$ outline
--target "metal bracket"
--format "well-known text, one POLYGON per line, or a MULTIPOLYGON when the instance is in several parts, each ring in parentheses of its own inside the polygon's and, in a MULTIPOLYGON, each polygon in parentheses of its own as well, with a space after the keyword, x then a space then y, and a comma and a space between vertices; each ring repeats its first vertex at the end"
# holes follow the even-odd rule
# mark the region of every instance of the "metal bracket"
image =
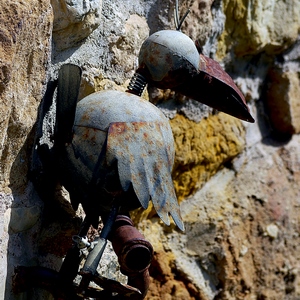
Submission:
POLYGON ((51 269, 38 266, 28 267, 20 266, 15 269, 15 274, 13 280, 13 288, 15 293, 25 292, 31 288, 38 287, 49 291, 56 299, 73 300, 77 300, 85 298, 106 299, 133 299, 141 300, 145 298, 149 284, 149 276, 148 269, 152 260, 153 250, 151 245, 133 226, 131 219, 126 216, 117 215, 118 208, 116 208, 111 212, 98 240, 90 243, 86 237, 88 220, 84 220, 79 234, 73 237, 74 244, 67 254, 63 264, 59 272, 55 271, 51 269), (115 251, 118 257, 123 273, 128 276, 128 284, 124 284, 112 279, 106 278, 100 275, 96 270, 102 256, 109 235, 115 251), (89 251, 83 268, 78 272, 80 262, 83 258, 82 254, 83 250, 89 251), (78 284, 73 281, 77 275, 82 275, 81 282, 78 284), (95 283, 99 287, 90 287, 90 282, 95 283), (137 255, 135 260, 130 259, 133 255, 137 255))

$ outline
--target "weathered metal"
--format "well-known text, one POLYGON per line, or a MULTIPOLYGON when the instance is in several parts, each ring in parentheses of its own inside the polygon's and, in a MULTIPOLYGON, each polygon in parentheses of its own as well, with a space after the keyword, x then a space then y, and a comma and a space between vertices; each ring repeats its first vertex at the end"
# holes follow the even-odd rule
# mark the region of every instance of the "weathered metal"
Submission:
POLYGON ((233 116, 249 122, 255 122, 250 113, 243 95, 237 87, 230 76, 225 72, 217 62, 199 53, 199 47, 189 38, 184 34, 178 31, 167 30, 163 30, 153 34, 145 40, 141 48, 139 55, 139 66, 136 72, 141 74, 146 78, 147 82, 158 88, 167 89, 172 89, 186 96, 233 116))
POLYGON ((179 228, 184 229, 183 223, 180 216, 180 211, 173 185, 171 174, 174 158, 174 144, 172 132, 168 121, 160 110, 150 103, 133 94, 115 91, 102 91, 88 96, 78 103, 74 122, 72 142, 66 145, 62 160, 62 180, 63 184, 71 194, 71 201, 75 209, 80 201, 87 215, 98 217, 107 215, 113 204, 119 205, 120 212, 126 212, 139 207, 147 208, 150 199, 160 218, 168 225, 170 224, 169 213, 179 228))
POLYGON ((119 215, 115 221, 115 225, 111 233, 110 239, 114 250, 118 257, 122 273, 128 276, 128 284, 137 288, 138 288, 141 293, 140 295, 136 294, 132 294, 128 299, 137 300, 144 299, 148 290, 150 282, 150 278, 148 269, 151 263, 153 256, 153 250, 152 246, 134 226, 132 220, 127 216, 119 215))
POLYGON ((84 265, 80 272, 82 278, 79 287, 79 293, 84 295, 85 292, 88 287, 90 282, 97 273, 97 268, 104 252, 107 242, 108 235, 110 234, 118 213, 118 206, 113 205, 104 226, 101 231, 100 237, 97 239, 95 247, 91 250, 87 257, 84 265))
POLYGON ((99 242, 101 250, 97 249, 97 244, 90 254, 92 258, 90 259, 92 263, 87 263, 89 259, 88 257, 85 265, 79 273, 82 277, 80 284, 76 289, 77 296, 86 297, 86 292, 89 291, 89 283, 93 281, 105 290, 118 293, 125 299, 133 299, 140 300, 145 298, 150 282, 148 269, 150 265, 153 255, 153 249, 151 244, 145 240, 143 236, 133 225, 133 223, 129 217, 122 215, 118 215, 109 234, 114 250, 118 257, 122 273, 128 276, 128 286, 115 281, 100 276, 92 265, 98 266, 99 261, 95 262, 96 260, 92 254, 95 250, 95 255, 100 257, 103 250, 103 244, 101 240, 99 242))
POLYGON ((200 53, 200 57, 199 72, 201 72, 205 73, 212 78, 222 82, 234 90, 235 93, 240 97, 242 101, 243 101, 245 105, 246 103, 244 96, 235 84, 233 80, 229 75, 229 74, 224 71, 218 62, 200 53))
MULTIPOLYGON (((95 93, 77 103, 80 69, 68 64, 59 73, 57 107, 57 119, 55 131, 54 160, 59 168, 59 179, 69 192, 72 205, 76 210, 79 203, 82 203, 86 216, 79 233, 74 239, 74 244, 67 254, 59 272, 41 267, 17 269, 16 284, 23 289, 34 286, 39 286, 64 299, 102 295, 110 298, 113 292, 119 293, 130 299, 143 299, 149 286, 149 274, 147 269, 152 257, 153 248, 132 225, 120 226, 114 234, 119 237, 119 248, 118 252, 123 271, 128 273, 129 281, 141 288, 141 293, 138 288, 119 283, 102 277, 96 271, 117 212, 127 212, 140 206, 147 208, 150 200, 152 201, 157 213, 166 224, 170 224, 169 213, 179 228, 184 231, 184 226, 180 216, 180 211, 173 185, 171 175, 174 159, 174 141, 169 123, 160 110, 150 103, 133 94, 128 92, 106 91, 95 93), (90 224, 97 228, 100 215, 104 223, 98 243, 92 245, 85 237, 90 224), (89 249, 89 253, 84 266, 80 272, 82 278, 78 287, 74 282, 82 257, 82 249, 89 249), (106 290, 92 289, 89 284, 92 280, 106 290), (27 274, 32 274, 28 280, 20 280, 27 274), (65 87, 63 76, 70 77, 65 87), (76 86, 73 91, 72 81, 76 86), (136 254, 141 257, 136 261, 136 254), (71 76, 72 70, 76 73, 71 76), (112 207, 114 212, 112 217, 112 207)), ((137 76, 133 87, 145 85, 141 76, 137 76)))
POLYGON ((153 250, 152 246, 144 237, 133 225, 133 223, 129 217, 123 215, 119 215, 116 220, 114 227, 111 233, 110 238, 114 250, 118 257, 119 263, 121 267, 122 273, 124 270, 125 274, 132 273, 140 273, 144 271, 150 266, 153 256, 153 250))
POLYGON ((115 299, 112 294, 116 293, 123 299, 144 299, 149 286, 149 275, 147 271, 151 261, 153 253, 152 247, 134 227, 130 218, 126 216, 118 216, 116 220, 115 213, 112 213, 111 219, 106 222, 107 230, 102 230, 98 244, 91 250, 84 266, 79 273, 82 277, 79 285, 75 284, 73 281, 78 272, 79 264, 79 250, 90 247, 91 243, 85 241, 81 243, 81 238, 84 233, 86 227, 84 222, 79 234, 75 240, 80 240, 69 251, 65 259, 63 266, 59 272, 43 267, 19 267, 15 269, 14 284, 14 292, 19 293, 25 291, 31 288, 39 287, 49 291, 56 299, 72 300, 90 297, 96 298, 115 299), (106 242, 107 234, 111 235, 115 249, 120 261, 122 270, 129 277, 128 284, 123 284, 119 282, 99 275, 96 269, 100 261, 106 242), (90 282, 94 282, 104 290, 89 286, 90 282), (147 247, 147 255, 145 255, 145 248, 147 247))
POLYGON ((196 47, 192 40, 186 35, 178 31, 170 30, 163 30, 154 33, 147 38, 142 45, 139 54, 139 67, 137 72, 142 74, 146 78, 147 82, 152 84, 157 87, 162 88, 167 88, 171 89, 186 81, 192 73, 196 73, 199 65, 200 58, 196 47))
POLYGON ((200 54, 200 60, 198 73, 193 75, 183 84, 176 86, 174 90, 184 95, 207 105, 230 115, 249 122, 254 122, 254 120, 250 113, 244 97, 230 76, 222 68, 219 63, 210 58, 200 54))
POLYGON ((57 99, 63 99, 63 101, 57 101, 56 106, 56 113, 58 117, 56 118, 55 131, 55 142, 56 146, 63 146, 65 142, 70 142, 72 138, 72 130, 76 108, 76 104, 78 100, 78 95, 80 86, 81 76, 82 71, 78 66, 71 64, 65 64, 60 68, 59 73, 58 80, 57 99))
POLYGON ((141 96, 145 87, 147 83, 146 79, 143 75, 136 72, 135 73, 131 79, 129 84, 127 92, 131 93, 138 96, 141 96))
MULTIPOLYGON (((141 291, 136 287, 132 286, 128 284, 124 284, 114 280, 106 278, 97 274, 97 275, 93 277, 93 282, 102 287, 105 291, 109 291, 112 293, 118 293, 120 298, 116 297, 118 299, 120 299, 121 294, 123 299, 131 299, 130 297, 134 295, 138 297, 142 295, 141 291)), ((103 298, 101 299, 105 299, 107 298, 103 298)))
POLYGON ((68 251, 63 262, 59 271, 59 275, 63 280, 66 284, 72 284, 74 280, 78 273, 78 268, 81 261, 83 257, 82 253, 82 249, 85 249, 84 244, 86 248, 89 252, 93 248, 95 243, 87 241, 87 235, 90 225, 89 218, 86 217, 82 223, 79 231, 77 236, 72 237, 73 243, 72 247, 68 251), (85 240, 85 243, 81 243, 81 239, 85 240))
POLYGON ((134 294, 130 295, 129 299, 132 300, 141 300, 145 298, 147 294, 149 287, 150 283, 150 279, 149 270, 147 269, 146 268, 143 272, 139 273, 133 273, 127 274, 128 278, 128 285, 138 288, 141 293, 142 294, 134 294))

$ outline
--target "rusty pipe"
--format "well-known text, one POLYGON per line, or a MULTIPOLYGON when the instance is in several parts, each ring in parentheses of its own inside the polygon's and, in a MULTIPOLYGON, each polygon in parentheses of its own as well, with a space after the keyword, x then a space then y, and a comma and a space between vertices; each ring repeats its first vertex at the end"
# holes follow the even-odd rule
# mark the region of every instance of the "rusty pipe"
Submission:
POLYGON ((133 225, 132 220, 128 217, 124 215, 118 215, 115 222, 114 227, 110 236, 113 248, 118 257, 121 268, 127 273, 141 273, 150 266, 153 255, 153 250, 152 246, 144 237, 133 225))
POLYGON ((148 269, 151 263, 153 256, 153 247, 133 225, 132 219, 124 215, 118 215, 110 238, 114 250, 118 257, 119 263, 121 268, 121 272, 128 276, 128 284, 139 289, 142 295, 134 295, 127 297, 130 299, 144 299, 148 290, 150 281, 148 269))

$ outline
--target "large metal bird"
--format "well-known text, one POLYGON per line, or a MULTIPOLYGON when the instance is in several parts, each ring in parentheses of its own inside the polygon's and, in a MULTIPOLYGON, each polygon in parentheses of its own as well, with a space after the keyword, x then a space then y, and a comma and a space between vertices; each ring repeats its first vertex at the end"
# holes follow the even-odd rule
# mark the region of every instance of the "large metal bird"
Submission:
MULTIPOLYGON (((117 206, 120 213, 125 213, 142 206, 145 210, 151 200, 157 213, 164 223, 170 225, 169 213, 178 227, 184 231, 184 226, 180 216, 180 211, 171 176, 174 159, 174 144, 172 132, 168 120, 159 109, 149 102, 131 93, 109 90, 91 94, 78 102, 75 114, 72 110, 63 112, 58 108, 57 139, 60 156, 61 182, 69 192, 74 210, 81 203, 87 215, 96 225, 100 215, 105 219, 113 206, 117 206), (66 122, 67 118, 74 121, 66 122), (64 126, 60 125, 61 118, 64 126)), ((61 70, 57 103, 64 103, 67 97, 69 104, 73 95, 68 94, 68 90, 73 91, 74 87, 68 85, 66 78, 74 76, 74 72, 69 70, 77 66, 64 65, 61 70)), ((76 104, 75 98, 72 105, 76 104)))

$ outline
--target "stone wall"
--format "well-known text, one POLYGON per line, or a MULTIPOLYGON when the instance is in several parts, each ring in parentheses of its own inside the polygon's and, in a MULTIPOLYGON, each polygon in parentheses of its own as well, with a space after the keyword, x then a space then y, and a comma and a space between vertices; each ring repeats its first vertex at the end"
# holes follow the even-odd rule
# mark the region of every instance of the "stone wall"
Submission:
MULTIPOLYGON (((176 155, 173 177, 186 228, 184 233, 177 231, 174 225, 165 227, 151 209, 133 212, 133 219, 155 249, 155 258, 151 268, 151 283, 147 299, 300 299, 300 222, 300 40, 300 2, 296 0, 265 1, 233 0, 179 0, 181 16, 189 6, 191 11, 181 30, 201 44, 204 54, 218 60, 243 92, 256 122, 249 124, 215 111, 171 91, 150 88, 142 96, 157 104, 170 119, 176 145, 176 155)), ((83 71, 80 98, 99 90, 112 89, 124 91, 137 65, 137 57, 141 44, 149 34, 162 29, 173 29, 174 1, 153 0, 147 1, 55 0, 1 1, 0 16, 1 21, 0 40, 0 168, 0 263, 0 299, 52 299, 48 292, 37 290, 15 295, 11 288, 14 267, 18 265, 40 265, 58 270, 62 259, 71 242, 71 236, 76 233, 82 212, 74 212, 69 205, 67 193, 60 189, 44 203, 32 183, 32 169, 43 177, 33 144, 43 141, 51 146, 54 120, 53 106, 47 94, 62 64, 70 62, 79 65, 83 71)))

